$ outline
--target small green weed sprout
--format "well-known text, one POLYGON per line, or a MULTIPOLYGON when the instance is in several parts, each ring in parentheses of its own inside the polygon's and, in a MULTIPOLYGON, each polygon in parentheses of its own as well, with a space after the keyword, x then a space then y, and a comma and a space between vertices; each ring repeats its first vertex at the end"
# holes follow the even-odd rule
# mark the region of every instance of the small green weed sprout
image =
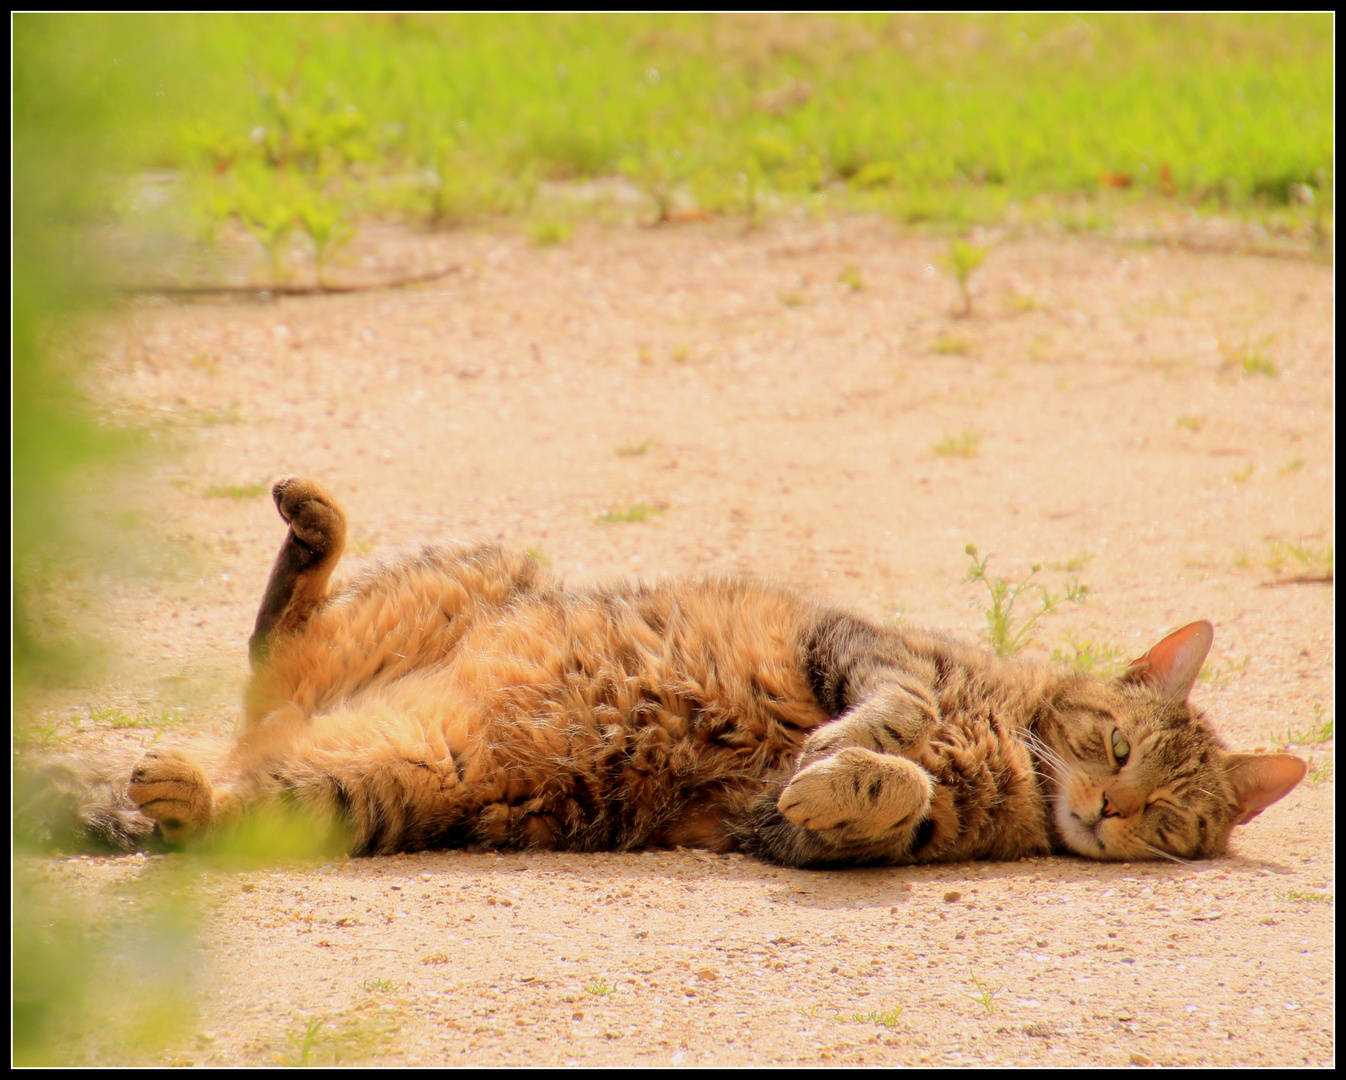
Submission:
POLYGON ((610 508, 602 512, 595 520, 601 524, 644 522, 665 513, 668 507, 656 504, 637 503, 623 508, 610 508))
POLYGON ((627 457, 642 456, 656 445, 655 440, 651 439, 646 439, 638 443, 628 443, 616 448, 615 452, 618 456, 627 457))
POLYGON ((1250 654, 1245 654, 1241 661, 1235 661, 1230 658, 1225 658, 1217 663, 1209 659, 1203 666, 1198 675, 1199 681, 1213 688, 1219 688, 1227 685, 1234 676, 1245 674, 1250 665, 1250 654))
POLYGON ((210 498, 222 497, 241 501, 247 499, 258 497, 270 491, 270 483, 260 482, 243 485, 225 485, 211 484, 205 491, 205 497, 210 498))
POLYGON ((838 278, 839 283, 845 286, 853 293, 858 293, 865 290, 866 284, 859 270, 853 265, 848 264, 844 268, 838 278))
POLYGON ((584 987, 586 993, 596 996, 609 996, 613 994, 617 988, 615 984, 609 984, 605 978, 601 978, 584 987))
POLYGON ((539 546, 531 546, 526 549, 525 554, 534 561, 543 566, 549 566, 553 565, 553 561, 539 546))
POLYGON ((853 1013, 850 1018, 855 1023, 867 1023, 890 1028, 895 1026, 903 1011, 903 1007, 899 1006, 887 1012, 881 1012, 877 1010, 871 1010, 865 1013, 853 1013))
POLYGON ((975 455, 982 440, 981 434, 970 429, 963 431, 956 436, 946 433, 942 438, 932 445, 932 451, 938 456, 949 456, 970 457, 975 455))
MULTIPOLYGON (((1328 717, 1319 723, 1302 730, 1287 729, 1274 736, 1274 741, 1286 750, 1292 747, 1313 747, 1320 746, 1334 738, 1334 718, 1328 717)), ((1315 723, 1324 715, 1321 705, 1315 705, 1315 723)))
POLYGON ((308 1067, 316 1041, 324 1023, 323 1018, 314 1017, 309 1019, 303 1033, 288 1032, 285 1036, 294 1049, 289 1056, 278 1053, 274 1055, 274 1060, 280 1065, 290 1067, 308 1067))
POLYGON ((950 243, 948 254, 940 259, 941 263, 951 271, 959 288, 963 303, 962 311, 955 314, 959 317, 969 317, 972 313, 972 304, 969 285, 972 274, 979 268, 989 253, 989 249, 977 246, 955 237, 950 243))
POLYGON ((1088 586, 1080 584, 1075 576, 1070 579, 1062 593, 1053 596, 1044 585, 1031 581, 1041 568, 1041 563, 1033 565, 1028 576, 1017 584, 987 576, 986 567, 991 555, 980 557, 976 546, 970 542, 964 550, 973 560, 964 582, 980 581, 987 586, 992 604, 986 613, 988 642, 998 656, 1014 656, 1031 642, 1033 629, 1044 616, 1066 603, 1081 604, 1088 594, 1088 586), (1017 627, 1013 610, 1016 602, 1026 590, 1035 590, 1039 596, 1038 609, 1017 627))
POLYGON ((383 978, 378 979, 366 979, 361 982, 361 988, 370 993, 385 993, 395 991, 398 987, 391 979, 383 978))
POLYGON ((1194 433, 1199 432, 1206 422, 1206 415, 1180 415, 1176 421, 1176 426, 1186 429, 1194 433))
POLYGON ((981 984, 975 973, 971 973, 971 980, 979 993, 973 994, 969 993, 965 994, 984 1008, 988 1016, 995 1012, 997 1005, 995 999, 1003 988, 998 988, 994 990, 989 990, 981 984))
POLYGON ((1068 666, 1077 673, 1107 678, 1120 672, 1125 663, 1123 651, 1118 647, 1092 641, 1078 641, 1069 635, 1063 643, 1071 652, 1059 648, 1052 651, 1051 656, 1052 661, 1068 666))
POLYGON ((159 717, 137 716, 130 716, 120 710, 113 708, 99 708, 89 704, 85 706, 89 713, 91 721, 97 725, 109 727, 115 730, 142 728, 160 728, 169 726, 177 720, 166 708, 161 710, 159 717))
POLYGON ((1278 469, 1278 475, 1289 475, 1302 470, 1306 463, 1304 458, 1298 458, 1290 461, 1278 469))
POLYGON ((539 247, 547 247, 561 244, 568 240, 574 233, 575 227, 573 223, 547 218, 543 218, 530 223, 528 230, 529 235, 535 245, 539 247))
POLYGON ((806 299, 801 293, 783 290, 777 293, 779 302, 784 306, 793 308, 802 306, 806 303, 806 299))
POLYGON ((940 355, 970 355, 976 352, 976 347, 973 342, 941 332, 935 339, 932 345, 933 350, 940 355))
POLYGON ((1278 574, 1291 570, 1302 576, 1331 580, 1334 576, 1334 544, 1317 546, 1305 544, 1302 540, 1297 544, 1280 537, 1271 536, 1264 538, 1269 550, 1266 559, 1266 568, 1278 574))
POLYGON ((325 287, 325 270, 329 260, 336 251, 354 238, 356 229, 346 217, 344 206, 316 194, 312 194, 301 202, 296 213, 296 220, 299 226, 308 236, 313 246, 314 254, 316 283, 321 288, 325 287))
POLYGON ((1307 779, 1310 786, 1315 786, 1333 779, 1334 771, 1334 764, 1332 760, 1328 759, 1322 761, 1310 769, 1307 779))
POLYGON ((1064 560, 1054 561, 1047 561, 1045 565, 1054 570, 1073 573, 1077 573, 1085 569, 1094 557, 1092 553, 1085 551, 1064 560))
POLYGON ((56 716, 46 713, 42 717, 23 721, 14 720, 12 734, 12 746, 20 750, 48 749, 62 745, 78 732, 78 724, 68 718, 56 716))
POLYGON ((1255 471, 1256 467, 1254 463, 1248 463, 1245 467, 1230 474, 1230 478, 1234 483, 1239 484, 1245 483, 1251 478, 1255 471))
POLYGON ((1243 378, 1255 375, 1277 378, 1280 372, 1277 365, 1267 354, 1266 350, 1274 340, 1274 335, 1269 335, 1262 338, 1255 344, 1251 344, 1246 334, 1239 342, 1227 341, 1220 341, 1220 350, 1224 358, 1220 368, 1221 373, 1236 375, 1243 378))
POLYGON ((1300 890, 1296 889, 1277 894, 1280 899, 1293 903, 1324 904, 1333 907, 1335 898, 1334 893, 1300 890))

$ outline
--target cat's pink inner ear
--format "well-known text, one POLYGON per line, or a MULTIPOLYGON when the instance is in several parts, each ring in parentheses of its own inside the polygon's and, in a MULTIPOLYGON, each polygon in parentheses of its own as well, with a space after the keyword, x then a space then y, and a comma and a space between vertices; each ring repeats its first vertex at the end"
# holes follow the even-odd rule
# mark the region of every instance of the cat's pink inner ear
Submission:
POLYGON ((1208 621, 1202 620, 1190 624, 1168 635, 1143 656, 1133 661, 1130 665, 1136 677, 1141 677, 1176 697, 1186 699, 1200 671, 1213 641, 1213 625, 1208 621))
POLYGON ((1302 759, 1288 755, 1235 755, 1228 760, 1227 766, 1240 806, 1240 816, 1236 824, 1241 825, 1250 821, 1265 809, 1289 793, 1306 776, 1308 765, 1302 759))

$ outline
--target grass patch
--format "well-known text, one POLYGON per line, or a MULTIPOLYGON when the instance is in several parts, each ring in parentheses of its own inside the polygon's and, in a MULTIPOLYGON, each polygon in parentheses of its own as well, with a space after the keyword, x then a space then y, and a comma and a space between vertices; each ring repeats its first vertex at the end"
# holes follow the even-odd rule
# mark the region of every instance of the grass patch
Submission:
POLYGON ((1052 661, 1068 666, 1076 673, 1108 678, 1119 674, 1126 665, 1125 654, 1119 647, 1087 640, 1080 642, 1069 636, 1064 643, 1064 648, 1054 649, 1051 654, 1052 661))
POLYGON ((1294 903, 1322 904, 1330 906, 1334 905, 1334 893, 1321 892, 1296 889, 1277 894, 1278 898, 1284 901, 1294 903))
POLYGON ((1302 541, 1293 543, 1283 538, 1272 536, 1265 539, 1268 549, 1264 565, 1274 573, 1280 574, 1287 572, 1329 578, 1334 578, 1334 544, 1317 545, 1307 544, 1302 541))
POLYGON ((1242 484, 1247 482, 1254 474, 1256 467, 1254 463, 1248 463, 1245 467, 1230 474, 1230 480, 1236 484, 1242 484))
POLYGON ((1267 349, 1274 339, 1274 336, 1266 336, 1253 345, 1246 336, 1237 342, 1227 341, 1220 341, 1220 350, 1223 357, 1219 370, 1225 374, 1230 374, 1245 378, 1253 376, 1279 377, 1280 369, 1267 353, 1267 349))
POLYGON ((116 730, 135 729, 161 729, 172 725, 180 719, 172 714, 168 709, 162 709, 158 717, 152 717, 140 715, 133 716, 114 708, 100 708, 86 704, 90 719, 96 725, 116 730))
POLYGON ((1300 747, 1316 747, 1334 739, 1334 717, 1322 718, 1324 710, 1321 705, 1315 705, 1315 724, 1303 730, 1288 729, 1274 736, 1274 740, 1283 748, 1300 747))
POLYGON ((858 268, 853 265, 846 265, 838 276, 838 282, 854 293, 864 292, 867 286, 865 281, 858 268))
POLYGON ((645 454, 656 445, 655 439, 647 439, 637 443, 627 443, 620 447, 616 448, 615 452, 618 456, 627 457, 640 456, 645 454))
POLYGON ((1176 426, 1190 431, 1194 433, 1199 432, 1204 425, 1207 419, 1205 415, 1182 415, 1176 418, 1176 426))
POLYGON ((656 504, 637 503, 623 508, 610 508, 599 514, 595 520, 601 524, 644 522, 667 512, 667 507, 656 504))
POLYGON ((609 984, 606 979, 601 978, 584 987, 584 991, 590 995, 599 996, 611 996, 617 989, 616 984, 609 984))
POLYGON ((898 1006, 888 1012, 881 1012, 875 1009, 864 1013, 854 1013, 850 1015, 851 1022, 872 1024, 879 1026, 890 1028, 896 1025, 903 1011, 902 1007, 898 1006))
POLYGON ((940 333, 932 343, 932 350, 939 355, 970 355, 976 353, 976 346, 973 342, 944 333, 940 333))
POLYGON ((972 430, 965 430, 956 435, 946 433, 942 438, 932 445, 932 451, 938 456, 955 456, 967 458, 975 455, 982 440, 981 434, 972 430))
POLYGON ((1278 475, 1290 475, 1302 470, 1307 462, 1302 458, 1298 458, 1290 461, 1278 469, 1278 475))
POLYGON ((243 485, 223 485, 211 484, 205 491, 204 495, 208 498, 228 498, 239 501, 258 497, 270 491, 270 483, 260 482, 243 485))
POLYGON ((553 560, 543 552, 541 548, 536 546, 530 546, 525 550, 525 554, 531 559, 544 567, 553 565, 553 560))
POLYGON ((15 719, 12 731, 12 744, 15 749, 26 751, 48 749, 62 746, 79 731, 79 724, 67 718, 45 714, 39 718, 21 720, 15 719))
POLYGON ((1250 665, 1250 654, 1245 654, 1242 660, 1236 661, 1230 658, 1225 658, 1219 661, 1207 660, 1198 674, 1198 681, 1213 688, 1221 688, 1230 682, 1235 676, 1245 674, 1250 665))
POLYGON ((1014 656, 1031 642, 1033 629, 1041 619, 1062 605, 1083 603, 1089 589, 1073 577, 1068 581, 1063 592, 1054 595, 1044 586, 1032 580, 1042 567, 1034 563, 1027 578, 1016 584, 988 577, 986 570, 991 554, 981 558, 975 545, 970 543, 964 549, 973 562, 963 582, 982 582, 988 589, 991 603, 986 612, 988 643, 998 656, 1014 656), (1015 604, 1024 593, 1030 591, 1038 594, 1037 609, 1020 623, 1014 615, 1015 604))
MULTIPOLYGON (((180 173, 194 233, 206 241, 230 218, 252 230, 279 282, 289 241, 300 237, 314 255, 319 277, 362 216, 395 215, 439 226, 497 213, 536 214, 540 182, 623 175, 646 195, 658 221, 673 220, 680 200, 756 222, 773 207, 808 201, 958 227, 1001 219, 1012 205, 1032 214, 1040 195, 1058 200, 1049 212, 1073 229, 1106 226, 1111 203, 1149 196, 1204 210, 1236 207, 1273 212, 1300 228, 1330 234, 1333 192, 1333 19, 1331 14, 548 14, 154 14, 120 18, 144 50, 181 59, 187 81, 174 96, 193 102, 189 117, 129 117, 148 131, 134 144, 148 165, 180 173)), ((71 71, 92 82, 78 58, 105 21, 78 15, 23 14, 16 24, 16 56, 33 40, 65 41, 71 71)), ((562 238, 543 213, 535 227, 553 243, 562 238)))
POLYGON ((562 244, 573 235, 575 227, 572 222, 566 222, 543 218, 531 222, 527 228, 528 234, 535 245, 539 247, 547 247, 562 244))

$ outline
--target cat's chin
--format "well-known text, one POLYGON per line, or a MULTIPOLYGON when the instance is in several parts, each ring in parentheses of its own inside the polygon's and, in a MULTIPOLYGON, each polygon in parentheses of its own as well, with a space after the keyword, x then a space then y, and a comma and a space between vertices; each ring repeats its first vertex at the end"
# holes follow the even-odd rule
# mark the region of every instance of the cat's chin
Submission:
POLYGON ((1098 838, 1093 830, 1072 812, 1066 798, 1058 796, 1054 803, 1054 816, 1056 825, 1065 846, 1074 853, 1093 859, 1110 859, 1119 857, 1108 852, 1098 838))

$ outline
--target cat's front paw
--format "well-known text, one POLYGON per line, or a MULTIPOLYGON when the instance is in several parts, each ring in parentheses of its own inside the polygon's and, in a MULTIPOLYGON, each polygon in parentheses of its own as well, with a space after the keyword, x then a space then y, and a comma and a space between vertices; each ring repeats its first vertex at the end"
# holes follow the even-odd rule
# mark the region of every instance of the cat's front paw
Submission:
POLYGON ((203 771, 185 755, 172 750, 153 751, 143 756, 133 769, 127 793, 140 812, 156 822, 164 839, 174 845, 183 845, 212 824, 214 792, 210 781, 203 771))
POLYGON ((777 801, 778 810, 793 824, 815 831, 840 830, 857 837, 878 837, 923 818, 928 811, 934 786, 927 772, 910 760, 851 746, 803 768, 790 780, 777 801))

